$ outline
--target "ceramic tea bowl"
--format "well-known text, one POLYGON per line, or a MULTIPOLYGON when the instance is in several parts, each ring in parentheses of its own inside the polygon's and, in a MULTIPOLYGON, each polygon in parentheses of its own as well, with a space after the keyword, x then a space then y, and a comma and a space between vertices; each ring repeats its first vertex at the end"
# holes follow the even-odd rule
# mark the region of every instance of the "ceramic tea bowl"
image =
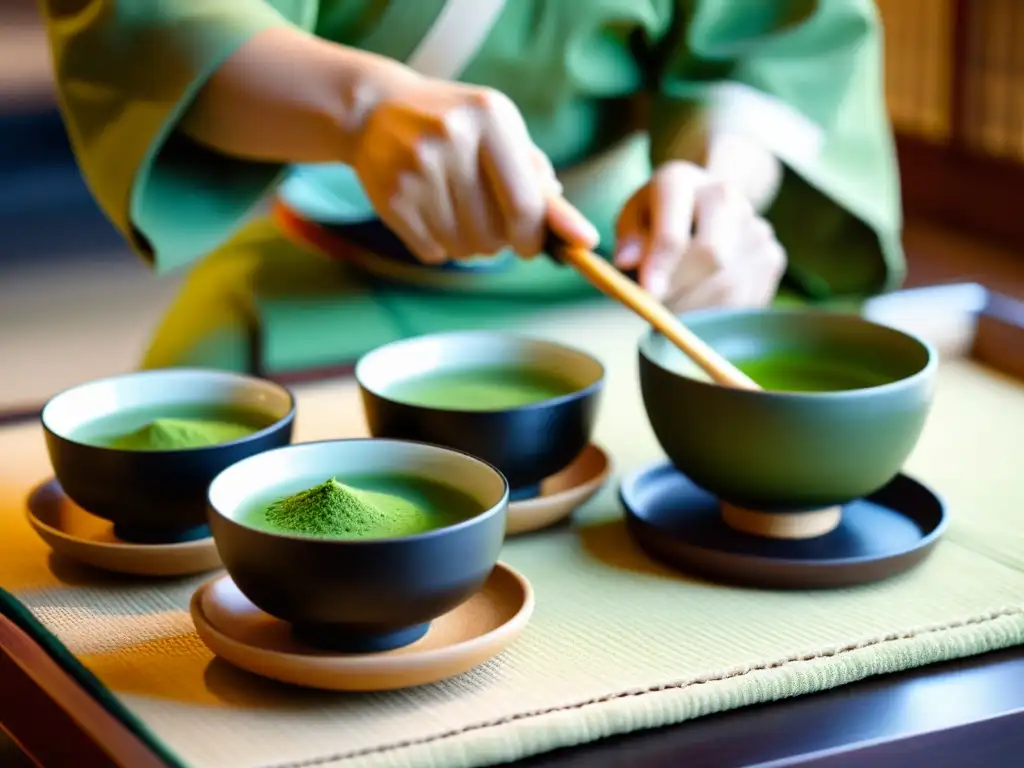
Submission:
POLYGON ((604 380, 603 364, 584 352, 549 341, 496 332, 457 332, 422 336, 385 345, 361 357, 355 370, 370 431, 374 436, 427 442, 464 451, 495 465, 509 480, 513 501, 536 496, 541 481, 567 467, 590 442, 604 380), (440 374, 469 372, 484 370, 502 370, 554 377, 566 385, 563 391, 517 406, 448 405, 441 407, 419 399, 411 390, 400 395, 395 393, 413 381, 440 374))
POLYGON ((312 646, 350 653, 381 652, 413 643, 425 634, 431 621, 463 603, 482 587, 496 563, 503 543, 508 505, 508 483, 497 469, 465 453, 421 443, 367 438, 299 444, 252 456, 223 471, 209 488, 209 516, 215 542, 224 566, 240 591, 263 612, 290 624, 297 639, 312 646), (293 493, 334 477, 344 483, 345 477, 371 474, 412 476, 446 483, 476 501, 481 512, 460 522, 413 535, 391 538, 345 539, 314 538, 258 528, 244 522, 254 500, 293 493))
POLYGON ((719 499, 734 519, 770 515, 828 511, 835 527, 840 505, 876 492, 896 476, 918 440, 932 401, 938 360, 932 347, 911 335, 852 316, 797 310, 729 310, 692 312, 683 318, 692 331, 748 374, 767 391, 744 391, 711 384, 696 373, 693 365, 661 335, 650 331, 639 342, 640 387, 648 418, 661 447, 678 470, 719 499))
POLYGON ((48 453, 57 479, 67 496, 88 512, 113 523, 115 536, 125 541, 142 544, 175 543, 210 536, 206 521, 206 500, 209 483, 224 468, 255 453, 285 445, 291 442, 296 403, 288 389, 258 378, 220 371, 177 368, 139 372, 92 381, 65 390, 46 403, 41 416, 48 453), (173 409, 190 406, 248 410, 266 415, 267 426, 239 439, 207 447, 170 450, 142 451, 105 447, 80 437, 83 430, 103 419, 144 409, 160 419, 162 408, 173 409))

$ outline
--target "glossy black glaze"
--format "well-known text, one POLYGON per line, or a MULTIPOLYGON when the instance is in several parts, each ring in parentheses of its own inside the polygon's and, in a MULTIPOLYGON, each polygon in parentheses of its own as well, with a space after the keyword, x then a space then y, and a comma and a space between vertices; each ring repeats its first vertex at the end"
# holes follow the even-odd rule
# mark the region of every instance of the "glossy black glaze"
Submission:
POLYGON ((568 466, 589 444, 595 421, 603 379, 588 387, 556 399, 503 411, 457 411, 404 404, 360 387, 368 425, 372 436, 430 443, 463 451, 494 465, 504 474, 518 498, 531 493, 527 489, 568 466))
POLYGON ((489 510, 460 524, 414 536, 391 539, 343 541, 295 537, 266 532, 241 525, 210 506, 210 524, 222 562, 240 591, 261 610, 292 625, 298 639, 325 648, 353 653, 386 650, 415 641, 423 634, 429 622, 460 605, 482 587, 497 562, 504 538, 508 501, 507 489, 501 501, 489 510))
POLYGON ((620 491, 630 535, 649 556, 667 565, 719 581, 765 588, 832 588, 877 581, 909 569, 925 558, 942 536, 946 526, 946 509, 940 498, 919 483, 901 474, 873 495, 844 505, 841 525, 826 535, 804 540, 777 540, 739 533, 721 520, 718 499, 700 488, 667 462, 643 469, 623 481, 620 491))
POLYGON ((118 450, 82 444, 59 435, 43 424, 48 453, 58 481, 68 497, 88 512, 113 522, 118 537, 139 543, 170 543, 195 539, 210 534, 206 527, 207 490, 214 477, 227 467, 255 454, 291 443, 295 411, 294 405, 284 418, 254 435, 226 444, 187 450, 150 452, 118 450))

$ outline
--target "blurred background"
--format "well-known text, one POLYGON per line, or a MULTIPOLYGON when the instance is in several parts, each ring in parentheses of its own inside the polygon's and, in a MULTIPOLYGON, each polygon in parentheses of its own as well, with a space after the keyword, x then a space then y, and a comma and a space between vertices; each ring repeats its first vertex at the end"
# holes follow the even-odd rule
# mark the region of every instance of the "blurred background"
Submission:
MULTIPOLYGON (((181 278, 155 278, 124 246, 92 202, 75 168, 55 105, 48 52, 33 0, 1 0, 0 5, 0 414, 33 407, 70 383, 133 368, 150 333, 181 278)), ((877 0, 886 27, 887 95, 899 142, 907 222, 905 239, 911 264, 910 285, 974 279, 1009 294, 1024 297, 1024 209, 1024 22, 1023 0, 877 0)))

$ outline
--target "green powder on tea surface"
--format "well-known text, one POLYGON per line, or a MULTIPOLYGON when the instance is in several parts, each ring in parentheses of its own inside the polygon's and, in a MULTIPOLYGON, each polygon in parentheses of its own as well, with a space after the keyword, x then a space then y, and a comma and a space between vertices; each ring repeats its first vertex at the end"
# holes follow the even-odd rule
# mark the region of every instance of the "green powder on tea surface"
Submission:
POLYGON ((328 538, 384 538, 413 535, 434 528, 430 516, 416 505, 400 497, 387 494, 361 491, 331 479, 319 485, 273 502, 264 510, 263 519, 268 526, 281 532, 328 538))
POLYGON ((246 437, 255 431, 252 427, 236 423, 221 421, 166 418, 155 420, 132 432, 116 437, 109 442, 109 447, 122 450, 149 451, 175 450, 205 447, 222 444, 246 437))

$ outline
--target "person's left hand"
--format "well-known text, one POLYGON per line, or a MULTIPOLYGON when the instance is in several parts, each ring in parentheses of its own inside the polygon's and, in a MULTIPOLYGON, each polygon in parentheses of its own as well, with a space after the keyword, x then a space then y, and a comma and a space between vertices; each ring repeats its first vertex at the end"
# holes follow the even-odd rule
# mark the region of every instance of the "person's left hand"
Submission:
POLYGON ((686 162, 671 162, 660 167, 649 182, 626 203, 619 217, 614 264, 622 270, 638 269, 639 283, 675 312, 715 306, 730 307, 760 307, 768 305, 774 297, 786 266, 786 256, 769 223, 757 214, 745 197, 727 184, 711 179, 705 170, 686 162))

